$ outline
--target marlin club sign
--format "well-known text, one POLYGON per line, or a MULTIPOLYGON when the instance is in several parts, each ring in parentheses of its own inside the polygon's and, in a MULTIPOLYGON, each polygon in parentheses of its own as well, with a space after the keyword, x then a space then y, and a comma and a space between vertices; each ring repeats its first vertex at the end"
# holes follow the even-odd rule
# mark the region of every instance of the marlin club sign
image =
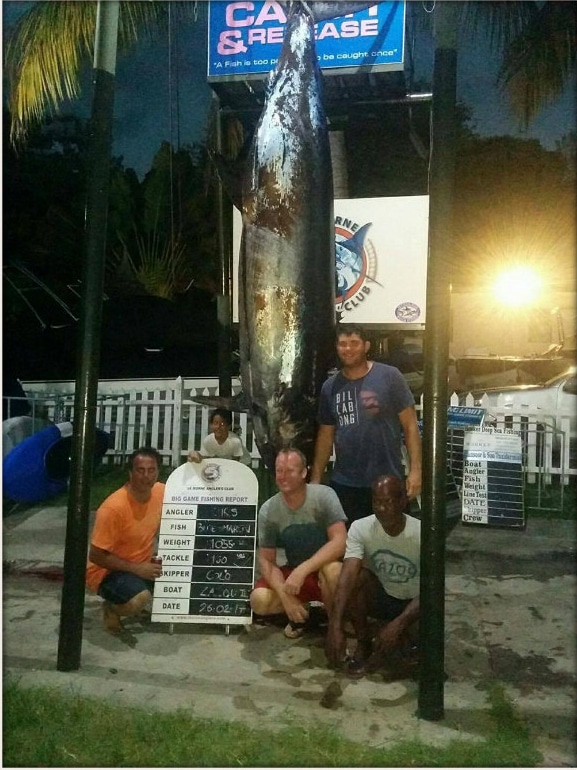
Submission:
MULTIPOLYGON (((368 325, 422 328, 425 322, 427 269, 429 196, 403 196, 382 198, 338 199, 334 201, 335 217, 335 307, 337 320, 368 325)), ((240 213, 235 208, 233 216, 233 321, 238 322, 238 266, 242 225, 240 213)))

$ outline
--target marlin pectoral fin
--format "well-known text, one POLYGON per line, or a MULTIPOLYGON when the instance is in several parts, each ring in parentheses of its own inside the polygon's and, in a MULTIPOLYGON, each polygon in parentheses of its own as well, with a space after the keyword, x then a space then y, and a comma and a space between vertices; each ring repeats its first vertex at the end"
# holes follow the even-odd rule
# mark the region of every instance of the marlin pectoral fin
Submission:
POLYGON ((214 408, 224 408, 234 412, 249 412, 249 406, 245 395, 242 391, 234 396, 191 396, 191 400, 196 403, 207 405, 214 408))

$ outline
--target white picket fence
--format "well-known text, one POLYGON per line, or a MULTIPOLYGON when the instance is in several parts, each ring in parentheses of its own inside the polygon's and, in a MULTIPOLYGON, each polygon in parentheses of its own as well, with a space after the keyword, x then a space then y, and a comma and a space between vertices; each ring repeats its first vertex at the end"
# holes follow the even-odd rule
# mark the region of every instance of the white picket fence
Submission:
MULTIPOLYGON (((218 378, 179 378, 171 380, 101 380, 99 384, 95 426, 111 434, 111 446, 107 454, 108 462, 120 462, 135 449, 144 445, 156 446, 166 464, 176 467, 184 461, 189 450, 199 448, 202 439, 208 432, 209 407, 195 402, 195 396, 213 396, 218 394, 218 378)), ((570 458, 569 423, 571 415, 563 415, 557 419, 519 407, 489 406, 485 398, 486 420, 497 426, 520 431, 524 438, 524 469, 530 483, 538 473, 540 482, 549 484, 555 476, 565 485, 577 472, 570 458)), ((74 381, 53 382, 22 382, 33 409, 33 416, 43 416, 55 422, 74 420, 74 381)), ((253 467, 259 467, 260 457, 247 415, 243 413, 234 413, 233 429, 240 435, 253 460, 253 467)), ((474 400, 470 393, 464 400, 454 393, 450 400, 451 405, 474 406, 474 400)), ((234 379, 232 386, 234 395, 240 391, 240 382, 234 379)), ((416 411, 422 413, 422 398, 416 411)))

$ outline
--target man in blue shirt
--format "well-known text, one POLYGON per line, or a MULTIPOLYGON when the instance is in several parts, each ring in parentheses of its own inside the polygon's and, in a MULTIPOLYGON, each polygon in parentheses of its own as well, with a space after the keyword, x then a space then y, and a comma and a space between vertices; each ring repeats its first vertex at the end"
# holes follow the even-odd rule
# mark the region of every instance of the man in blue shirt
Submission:
POLYGON ((370 344, 361 328, 353 324, 337 327, 337 352, 342 364, 342 369, 323 384, 319 402, 318 419, 319 425, 310 482, 320 484, 334 445, 336 458, 330 485, 337 493, 350 523, 370 513, 372 500, 371 484, 379 475, 392 474, 405 481, 402 453, 403 440, 408 453, 409 469, 406 479, 406 491, 409 501, 421 493, 421 442, 416 415, 413 396, 404 378, 397 368, 367 360, 370 344))

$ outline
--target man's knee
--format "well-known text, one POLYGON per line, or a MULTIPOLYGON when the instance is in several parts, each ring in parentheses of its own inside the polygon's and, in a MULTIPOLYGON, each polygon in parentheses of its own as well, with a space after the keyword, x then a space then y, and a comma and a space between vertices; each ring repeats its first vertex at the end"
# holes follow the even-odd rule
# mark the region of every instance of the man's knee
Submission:
POLYGON ((319 570, 319 582, 321 589, 326 588, 336 588, 336 584, 338 581, 342 567, 342 562, 338 561, 334 561, 324 565, 319 570))
POLYGON ((259 587, 254 589, 251 593, 250 598, 250 605, 253 612, 260 615, 272 614, 277 611, 275 608, 280 601, 272 589, 263 587, 259 587))
POLYGON ((125 616, 131 616, 140 613, 152 599, 152 593, 148 590, 144 590, 133 597, 127 602, 123 604, 117 604, 114 608, 118 615, 125 616))

